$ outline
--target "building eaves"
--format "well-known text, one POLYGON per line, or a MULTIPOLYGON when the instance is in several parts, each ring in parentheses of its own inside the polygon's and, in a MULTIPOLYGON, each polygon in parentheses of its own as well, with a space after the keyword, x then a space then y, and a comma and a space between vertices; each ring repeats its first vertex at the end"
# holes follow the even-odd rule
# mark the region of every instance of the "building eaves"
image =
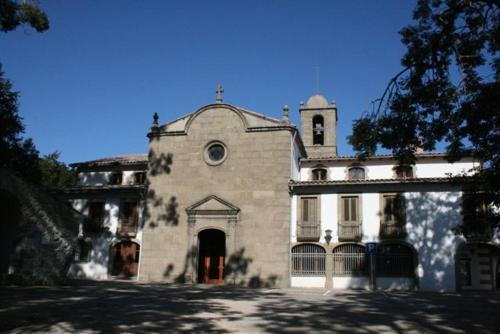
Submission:
MULTIPOLYGON (((319 161, 326 162, 331 161, 329 162, 352 161, 359 161, 360 159, 356 156, 327 156, 323 157, 310 158, 302 159, 303 162, 315 162, 319 161)), ((448 153, 438 152, 430 152, 428 153, 423 153, 415 155, 417 159, 438 158, 444 158, 448 156, 448 153)), ((398 159, 394 155, 390 154, 384 154, 380 155, 376 155, 367 157, 362 160, 393 160, 398 159)))
POLYGON ((100 186, 77 186, 63 189, 59 193, 68 194, 75 194, 90 193, 113 192, 138 192, 147 188, 145 185, 102 185, 100 186))
POLYGON ((395 179, 376 179, 354 180, 328 180, 306 181, 299 181, 289 180, 289 186, 294 187, 322 186, 352 185, 384 184, 415 184, 438 183, 461 183, 465 182, 469 180, 469 178, 459 177, 433 177, 429 178, 417 178, 395 179))
POLYGON ((94 160, 70 164, 70 167, 78 168, 79 167, 99 167, 103 166, 126 165, 140 165, 147 164, 148 160, 147 154, 132 154, 128 155, 111 157, 94 160))

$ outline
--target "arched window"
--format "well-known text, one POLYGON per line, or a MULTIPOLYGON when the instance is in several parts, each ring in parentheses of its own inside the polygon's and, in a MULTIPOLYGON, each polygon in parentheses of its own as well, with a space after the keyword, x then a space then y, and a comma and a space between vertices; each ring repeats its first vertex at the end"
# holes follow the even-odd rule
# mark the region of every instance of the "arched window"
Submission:
POLYGON ((324 168, 316 168, 312 170, 312 179, 313 181, 322 180, 326 180, 327 178, 327 170, 324 168))
POLYGON ((414 177, 413 167, 409 165, 399 165, 395 167, 394 168, 394 172, 395 178, 399 179, 412 178, 414 177))
POLYGON ((325 275, 325 250, 321 246, 313 244, 301 244, 293 247, 291 252, 292 266, 292 276, 321 276, 325 275))
POLYGON ((333 276, 364 276, 368 275, 368 265, 367 256, 365 252, 365 247, 361 245, 357 244, 342 244, 334 248, 333 253, 333 258, 334 262, 333 267, 333 276))
POLYGON ((348 179, 351 180, 362 180, 366 178, 365 168, 359 166, 348 167, 348 179))
POLYGON ((317 115, 315 116, 314 116, 312 121, 313 133, 313 145, 324 145, 324 120, 322 116, 318 115, 317 115))
POLYGON ((377 255, 377 276, 390 277, 413 277, 415 266, 413 249, 408 245, 397 243, 387 243, 379 245, 377 255))

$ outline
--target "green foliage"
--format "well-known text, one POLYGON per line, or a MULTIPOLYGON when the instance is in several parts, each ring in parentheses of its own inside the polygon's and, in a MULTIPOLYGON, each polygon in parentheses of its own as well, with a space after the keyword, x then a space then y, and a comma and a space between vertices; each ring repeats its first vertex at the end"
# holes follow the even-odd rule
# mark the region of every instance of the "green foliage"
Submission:
POLYGON ((0 167, 8 168, 17 172, 30 182, 38 183, 40 176, 38 168, 38 153, 31 139, 23 139, 21 136, 24 131, 22 120, 18 113, 18 93, 13 91, 11 82, 3 77, 3 73, 0 65, 0 167))
POLYGON ((27 24, 37 31, 42 32, 48 30, 49 26, 48 16, 38 8, 36 1, 30 1, 0 0, 0 30, 4 32, 12 31, 20 25, 27 24))
POLYGON ((490 227, 500 226, 499 212, 491 209, 500 207, 500 87, 500 75, 500 13, 499 2, 494 0, 419 0, 413 15, 415 24, 402 29, 400 33, 407 50, 402 59, 403 70, 391 79, 381 98, 373 102, 373 110, 354 122, 353 133, 348 139, 361 157, 374 154, 379 146, 391 150, 403 164, 415 162, 415 152, 419 146, 428 151, 435 149, 437 143, 444 142, 451 162, 470 155, 484 162, 483 168, 476 171, 470 192, 482 195, 485 209, 492 211, 488 219, 476 216, 471 223, 483 222, 490 227))
POLYGON ((76 185, 78 179, 77 174, 74 170, 72 170, 65 164, 59 161, 60 152, 57 151, 53 153, 45 156, 39 160, 39 166, 41 174, 41 185, 44 189, 49 190, 59 190, 76 185))

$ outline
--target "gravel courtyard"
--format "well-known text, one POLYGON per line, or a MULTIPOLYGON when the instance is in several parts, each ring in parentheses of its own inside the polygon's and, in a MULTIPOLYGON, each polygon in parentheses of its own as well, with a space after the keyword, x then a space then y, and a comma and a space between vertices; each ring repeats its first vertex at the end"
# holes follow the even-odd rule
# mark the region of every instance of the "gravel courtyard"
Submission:
POLYGON ((226 287, 149 284, 113 281, 109 282, 73 282, 69 285, 56 287, 0 287, 0 332, 15 333, 173 333, 182 332, 255 333, 428 333, 498 333, 500 329, 500 293, 480 293, 446 294, 418 292, 414 293, 350 291, 330 291, 319 289, 247 289, 226 287))

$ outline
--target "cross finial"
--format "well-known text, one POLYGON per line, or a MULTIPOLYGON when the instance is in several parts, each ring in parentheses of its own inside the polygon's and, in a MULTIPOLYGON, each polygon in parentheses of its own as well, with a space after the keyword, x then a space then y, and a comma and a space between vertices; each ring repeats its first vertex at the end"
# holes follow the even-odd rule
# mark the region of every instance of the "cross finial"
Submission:
POLYGON ((222 93, 224 93, 224 90, 222 85, 218 85, 218 86, 216 90, 216 103, 222 103, 223 101, 222 97, 222 93))

